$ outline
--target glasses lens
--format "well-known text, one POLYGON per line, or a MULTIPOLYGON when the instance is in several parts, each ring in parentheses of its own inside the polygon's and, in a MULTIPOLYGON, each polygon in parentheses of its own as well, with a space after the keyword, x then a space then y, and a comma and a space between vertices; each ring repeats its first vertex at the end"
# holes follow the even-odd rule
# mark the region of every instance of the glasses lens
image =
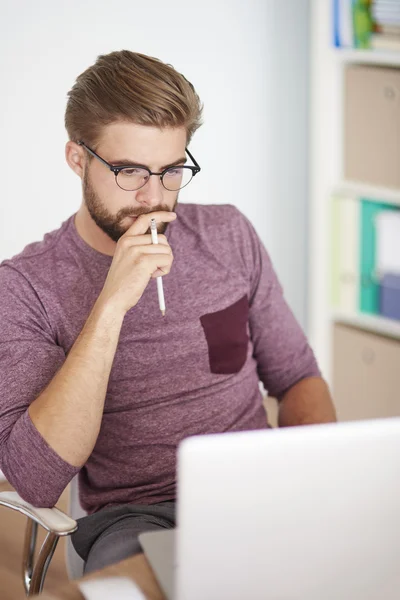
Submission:
POLYGON ((193 176, 192 169, 185 167, 171 167, 163 174, 162 182, 165 188, 170 191, 176 191, 186 186, 191 180, 193 176))
POLYGON ((148 171, 141 168, 132 167, 128 168, 125 168, 120 171, 117 176, 117 182, 120 188, 127 191, 133 191, 138 189, 144 186, 147 181, 149 177, 148 171))

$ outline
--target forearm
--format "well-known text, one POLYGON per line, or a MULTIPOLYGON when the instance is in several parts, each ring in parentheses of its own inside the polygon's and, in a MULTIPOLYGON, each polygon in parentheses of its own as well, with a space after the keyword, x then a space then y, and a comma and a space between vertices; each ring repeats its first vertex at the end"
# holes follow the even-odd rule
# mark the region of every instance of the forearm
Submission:
POLYGON ((316 377, 309 377, 300 381, 289 389, 281 399, 279 407, 278 423, 280 427, 332 422, 336 421, 336 413, 328 387, 326 383, 322 378, 316 377))
POLYGON ((46 441, 62 459, 74 466, 82 466, 90 455, 97 440, 102 419, 104 403, 109 377, 118 343, 124 315, 114 310, 111 304, 104 304, 98 300, 79 336, 70 351, 66 361, 47 387, 30 406, 29 415, 36 428, 46 441))

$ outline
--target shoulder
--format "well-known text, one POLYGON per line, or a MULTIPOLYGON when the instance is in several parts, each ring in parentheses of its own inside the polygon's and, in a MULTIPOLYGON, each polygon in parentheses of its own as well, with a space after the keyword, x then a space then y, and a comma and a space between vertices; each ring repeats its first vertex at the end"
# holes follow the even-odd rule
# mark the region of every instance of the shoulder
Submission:
POLYGON ((182 204, 177 207, 177 222, 180 238, 189 246, 196 243, 198 249, 205 247, 220 258, 223 257, 226 262, 235 260, 237 264, 242 264, 245 272, 252 268, 260 260, 261 242, 253 226, 246 216, 235 206, 228 204, 218 205, 182 204))
POLYGON ((72 217, 67 220, 57 229, 45 234, 42 240, 30 243, 19 253, 11 258, 3 260, 0 264, 0 271, 2 278, 17 278, 17 272, 28 280, 33 276, 50 268, 52 263, 56 260, 57 249, 65 231, 67 228, 72 217))

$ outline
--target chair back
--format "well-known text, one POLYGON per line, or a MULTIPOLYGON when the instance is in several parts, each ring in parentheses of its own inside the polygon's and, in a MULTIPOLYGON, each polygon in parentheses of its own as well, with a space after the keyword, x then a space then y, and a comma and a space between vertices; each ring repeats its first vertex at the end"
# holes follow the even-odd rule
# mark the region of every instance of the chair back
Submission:
MULTIPOLYGON (((70 535, 68 536, 66 542, 66 563, 68 575, 71 580, 77 579, 83 575, 84 562, 76 552, 72 544, 70 535)), ((87 514, 80 504, 79 497, 78 474, 71 480, 70 487, 69 506, 68 513, 74 520, 79 519, 87 514)))

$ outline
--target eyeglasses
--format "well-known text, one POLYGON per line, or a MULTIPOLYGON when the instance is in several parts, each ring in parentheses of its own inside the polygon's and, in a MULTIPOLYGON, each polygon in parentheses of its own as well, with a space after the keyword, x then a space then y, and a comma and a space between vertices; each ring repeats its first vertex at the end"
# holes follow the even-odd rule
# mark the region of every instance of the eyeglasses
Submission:
POLYGON ((188 185, 192 179, 201 169, 196 161, 187 148, 185 150, 195 166, 178 165, 169 167, 160 172, 152 172, 146 167, 138 165, 128 165, 116 166, 109 163, 90 148, 82 141, 78 141, 78 145, 84 147, 88 153, 95 157, 106 166, 114 173, 116 183, 122 190, 129 191, 135 191, 145 186, 151 175, 159 176, 162 184, 165 189, 169 191, 177 191, 188 185))

